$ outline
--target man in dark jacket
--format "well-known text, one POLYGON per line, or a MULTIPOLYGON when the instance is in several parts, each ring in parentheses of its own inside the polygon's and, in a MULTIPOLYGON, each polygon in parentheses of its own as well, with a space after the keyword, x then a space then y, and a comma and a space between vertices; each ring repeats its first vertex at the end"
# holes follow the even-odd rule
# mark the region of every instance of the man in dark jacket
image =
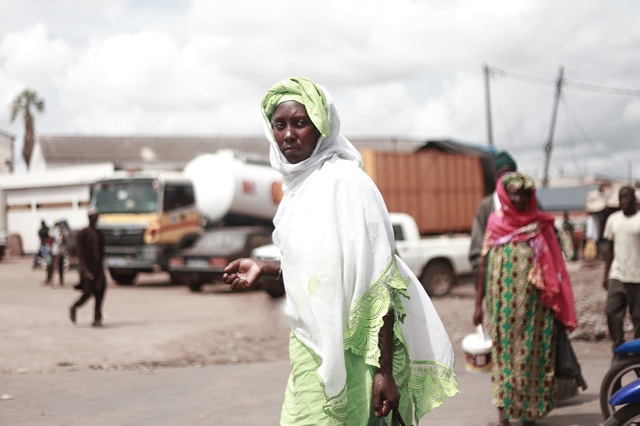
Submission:
POLYGON ((92 296, 95 298, 95 309, 93 326, 98 327, 102 326, 102 304, 106 288, 106 279, 103 268, 104 240, 103 236, 97 228, 97 224, 99 213, 97 209, 91 208, 88 213, 89 221, 89 225, 77 233, 77 248, 79 264, 79 271, 83 293, 80 297, 70 308, 70 319, 74 324, 76 321, 76 310, 81 306, 92 296))

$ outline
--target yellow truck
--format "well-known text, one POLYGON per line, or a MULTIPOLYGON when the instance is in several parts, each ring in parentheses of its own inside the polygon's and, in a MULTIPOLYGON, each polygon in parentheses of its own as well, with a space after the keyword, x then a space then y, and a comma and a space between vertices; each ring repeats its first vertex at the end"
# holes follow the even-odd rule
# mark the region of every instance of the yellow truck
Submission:
POLYGON ((166 270, 166 256, 171 250, 191 245, 200 235, 202 218, 196 206, 193 186, 189 179, 178 173, 156 172, 120 172, 109 178, 98 182, 91 188, 91 205, 97 207, 100 213, 99 228, 105 239, 105 264, 112 278, 119 284, 132 284, 139 272, 156 272, 166 270))
POLYGON ((175 251, 192 245, 199 237, 207 224, 213 226, 257 224, 270 225, 281 197, 281 176, 263 159, 256 159, 231 151, 224 150, 217 153, 198 155, 180 172, 154 171, 121 171, 92 185, 90 205, 98 208, 100 213, 98 227, 105 237, 105 265, 116 284, 132 285, 139 273, 168 271, 168 259, 175 251))

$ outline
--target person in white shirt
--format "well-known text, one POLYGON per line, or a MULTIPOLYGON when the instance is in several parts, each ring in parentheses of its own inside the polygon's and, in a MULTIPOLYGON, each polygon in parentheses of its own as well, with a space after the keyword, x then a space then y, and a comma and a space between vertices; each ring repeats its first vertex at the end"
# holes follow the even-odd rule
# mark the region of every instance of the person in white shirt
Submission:
POLYGON ((640 216, 637 205, 635 191, 632 187, 626 186, 619 190, 619 198, 620 210, 610 215, 606 222, 603 237, 606 242, 604 276, 603 285, 607 292, 607 297, 605 309, 610 336, 614 350, 624 342, 624 331, 623 326, 627 308, 630 313, 634 328, 634 338, 640 338, 640 216))

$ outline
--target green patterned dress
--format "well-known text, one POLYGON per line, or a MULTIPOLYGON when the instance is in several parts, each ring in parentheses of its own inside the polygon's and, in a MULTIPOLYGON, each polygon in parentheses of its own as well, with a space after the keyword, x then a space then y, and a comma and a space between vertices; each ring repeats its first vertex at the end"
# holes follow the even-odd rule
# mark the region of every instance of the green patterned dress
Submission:
POLYGON ((527 241, 492 247, 488 255, 487 272, 487 309, 491 325, 491 336, 493 341, 492 358, 492 379, 491 392, 493 401, 496 406, 504 408, 506 419, 520 419, 524 421, 534 421, 543 417, 556 406, 556 389, 554 376, 555 362, 555 346, 554 321, 551 309, 543 303, 537 290, 527 277, 534 261, 533 250, 527 241))

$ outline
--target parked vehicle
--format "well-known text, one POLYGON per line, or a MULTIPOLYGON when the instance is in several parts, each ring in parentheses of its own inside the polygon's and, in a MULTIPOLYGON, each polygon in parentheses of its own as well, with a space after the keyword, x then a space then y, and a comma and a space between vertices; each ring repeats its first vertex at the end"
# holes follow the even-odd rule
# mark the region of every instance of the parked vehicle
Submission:
POLYGON ((640 379, 637 379, 632 382, 619 389, 608 401, 609 405, 619 408, 606 420, 605 426, 630 426, 640 424, 640 379))
POLYGON ((615 351, 616 356, 620 359, 613 362, 612 365, 603 378, 600 390, 600 405, 603 416, 606 420, 615 413, 619 404, 612 404, 610 400, 614 394, 624 387, 640 378, 640 339, 634 339, 619 346, 615 351))
POLYGON ((200 291, 203 285, 207 283, 213 283, 220 280, 224 269, 231 261, 243 257, 248 257, 254 248, 271 243, 272 228, 266 227, 245 227, 240 226, 220 228, 205 232, 192 247, 182 249, 173 253, 168 259, 168 270, 172 281, 188 285, 192 291, 200 291))
POLYGON ((362 150, 362 156, 364 168, 380 190, 389 211, 405 212, 413 217, 421 235, 437 235, 458 232, 470 232, 477 205, 485 194, 492 192, 494 187, 485 183, 483 163, 479 153, 453 153, 436 150, 423 150, 415 152, 386 152, 371 150, 362 150))
MULTIPOLYGON (((472 273, 472 268, 468 258, 468 254, 470 243, 470 236, 466 234, 447 235, 428 237, 422 237, 418 231, 416 222, 410 215, 403 213, 391 213, 390 218, 395 236, 397 253, 420 280, 427 293, 432 297, 439 297, 447 295, 458 282, 459 278, 472 273)), ((260 247, 253 251, 252 257, 268 259, 277 259, 281 256, 278 248, 273 244, 266 246, 260 247)))
POLYGON ((467 234, 458 234, 422 237, 419 232, 418 227, 413 217, 405 213, 391 213, 390 216, 395 236, 397 253, 418 278, 427 292, 432 297, 439 297, 447 295, 458 282, 459 278, 472 273, 472 268, 468 258, 471 237, 467 234))
POLYGON ((232 151, 220 151, 215 154, 202 154, 186 165, 182 173, 158 171, 119 172, 94 184, 91 189, 91 205, 99 208, 100 216, 98 226, 105 238, 105 266, 114 280, 119 284, 132 285, 138 273, 168 271, 167 260, 173 252, 190 246, 198 239, 205 226, 215 224, 235 225, 248 224, 270 224, 281 196, 281 175, 270 167, 268 161, 242 157, 232 151))

